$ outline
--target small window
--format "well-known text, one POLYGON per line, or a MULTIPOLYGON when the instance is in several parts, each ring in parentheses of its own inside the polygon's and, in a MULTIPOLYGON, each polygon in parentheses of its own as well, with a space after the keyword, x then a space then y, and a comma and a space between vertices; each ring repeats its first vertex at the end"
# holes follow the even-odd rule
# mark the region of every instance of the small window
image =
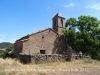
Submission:
POLYGON ((42 39, 44 39, 44 36, 42 36, 42 39))
POLYGON ((45 50, 40 50, 40 54, 45 54, 45 50))

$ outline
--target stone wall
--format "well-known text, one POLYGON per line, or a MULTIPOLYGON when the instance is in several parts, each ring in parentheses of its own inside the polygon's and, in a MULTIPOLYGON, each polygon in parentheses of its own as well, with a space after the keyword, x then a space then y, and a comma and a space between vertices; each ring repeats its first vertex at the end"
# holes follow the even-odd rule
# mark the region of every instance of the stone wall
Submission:
POLYGON ((37 60, 38 62, 41 61, 65 61, 65 58, 69 57, 67 55, 55 54, 42 54, 34 55, 30 55, 22 54, 24 55, 20 55, 20 59, 24 62, 29 63, 33 62, 34 64, 37 60))
POLYGON ((23 47, 23 43, 24 42, 20 41, 16 43, 14 43, 14 55, 15 57, 19 57, 19 53, 22 52, 23 47))
MULTIPOLYGON (((35 34, 32 34, 29 38, 29 48, 28 48, 30 51, 30 53, 40 53, 40 50, 45 50, 45 54, 52 54, 53 52, 52 53, 53 50, 56 46, 58 38, 57 39, 58 35, 59 34, 57 34, 50 29, 46 29, 46 30, 41 31, 35 34)), ((26 48, 22 49, 25 50, 26 50, 26 48)), ((28 52, 27 51, 27 53, 28 53, 28 52)))
POLYGON ((28 54, 32 54, 37 53, 42 54, 41 51, 42 50, 46 51, 45 52, 44 54, 62 54, 63 52, 66 48, 66 44, 63 38, 61 37, 63 36, 59 36, 58 33, 56 33, 53 29, 49 28, 44 30, 28 35, 28 39, 26 39, 20 40, 15 42, 14 47, 14 54, 16 57, 20 57, 17 55, 20 53, 28 54))

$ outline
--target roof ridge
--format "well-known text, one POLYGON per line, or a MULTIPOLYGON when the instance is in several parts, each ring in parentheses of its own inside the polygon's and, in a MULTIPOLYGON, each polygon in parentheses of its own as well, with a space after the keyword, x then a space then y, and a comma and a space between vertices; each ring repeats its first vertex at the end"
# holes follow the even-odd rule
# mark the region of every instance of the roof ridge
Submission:
POLYGON ((61 13, 59 11, 54 17, 58 16, 64 18, 66 17, 63 17, 61 13))
POLYGON ((15 40, 17 41, 15 42, 20 41, 27 39, 23 37, 25 37, 33 35, 44 31, 50 29, 56 33, 57 34, 59 33, 54 30, 55 29, 49 28, 45 28, 44 30, 40 30, 34 33, 29 34, 20 38, 21 39, 15 40))
POLYGON ((43 31, 50 29, 52 30, 57 34, 58 34, 54 29, 50 28, 45 28, 47 29, 40 30, 36 32, 29 35, 29 36, 32 35, 36 34, 43 31))

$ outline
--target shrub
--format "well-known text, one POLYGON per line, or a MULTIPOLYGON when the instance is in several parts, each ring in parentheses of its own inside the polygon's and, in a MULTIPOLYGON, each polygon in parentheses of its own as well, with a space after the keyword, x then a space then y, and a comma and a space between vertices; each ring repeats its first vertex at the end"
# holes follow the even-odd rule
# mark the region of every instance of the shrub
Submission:
POLYGON ((6 75, 6 73, 7 72, 4 71, 0 72, 0 75, 6 75))
POLYGON ((1 50, 0 51, 0 58, 5 58, 7 54, 7 51, 1 50))

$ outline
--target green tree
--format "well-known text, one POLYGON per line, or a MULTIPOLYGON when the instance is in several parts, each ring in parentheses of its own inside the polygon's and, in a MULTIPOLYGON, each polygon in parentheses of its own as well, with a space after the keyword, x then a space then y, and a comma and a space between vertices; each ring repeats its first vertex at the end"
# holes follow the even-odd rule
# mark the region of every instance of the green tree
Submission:
POLYGON ((79 16, 78 19, 73 18, 69 18, 66 22, 66 28, 67 26, 66 30, 63 30, 64 36, 66 40, 70 46, 78 51, 80 51, 80 50, 84 53, 91 54, 92 56, 92 58, 97 59, 99 59, 100 57, 100 46, 99 48, 100 44, 100 29, 99 24, 100 26, 100 22, 96 17, 86 16, 79 16))
POLYGON ((8 48, 6 49, 7 53, 7 57, 12 57, 13 56, 13 52, 14 48, 13 45, 8 45, 8 48))
POLYGON ((3 50, 0 50, 0 58, 6 58, 6 56, 7 52, 3 50))

